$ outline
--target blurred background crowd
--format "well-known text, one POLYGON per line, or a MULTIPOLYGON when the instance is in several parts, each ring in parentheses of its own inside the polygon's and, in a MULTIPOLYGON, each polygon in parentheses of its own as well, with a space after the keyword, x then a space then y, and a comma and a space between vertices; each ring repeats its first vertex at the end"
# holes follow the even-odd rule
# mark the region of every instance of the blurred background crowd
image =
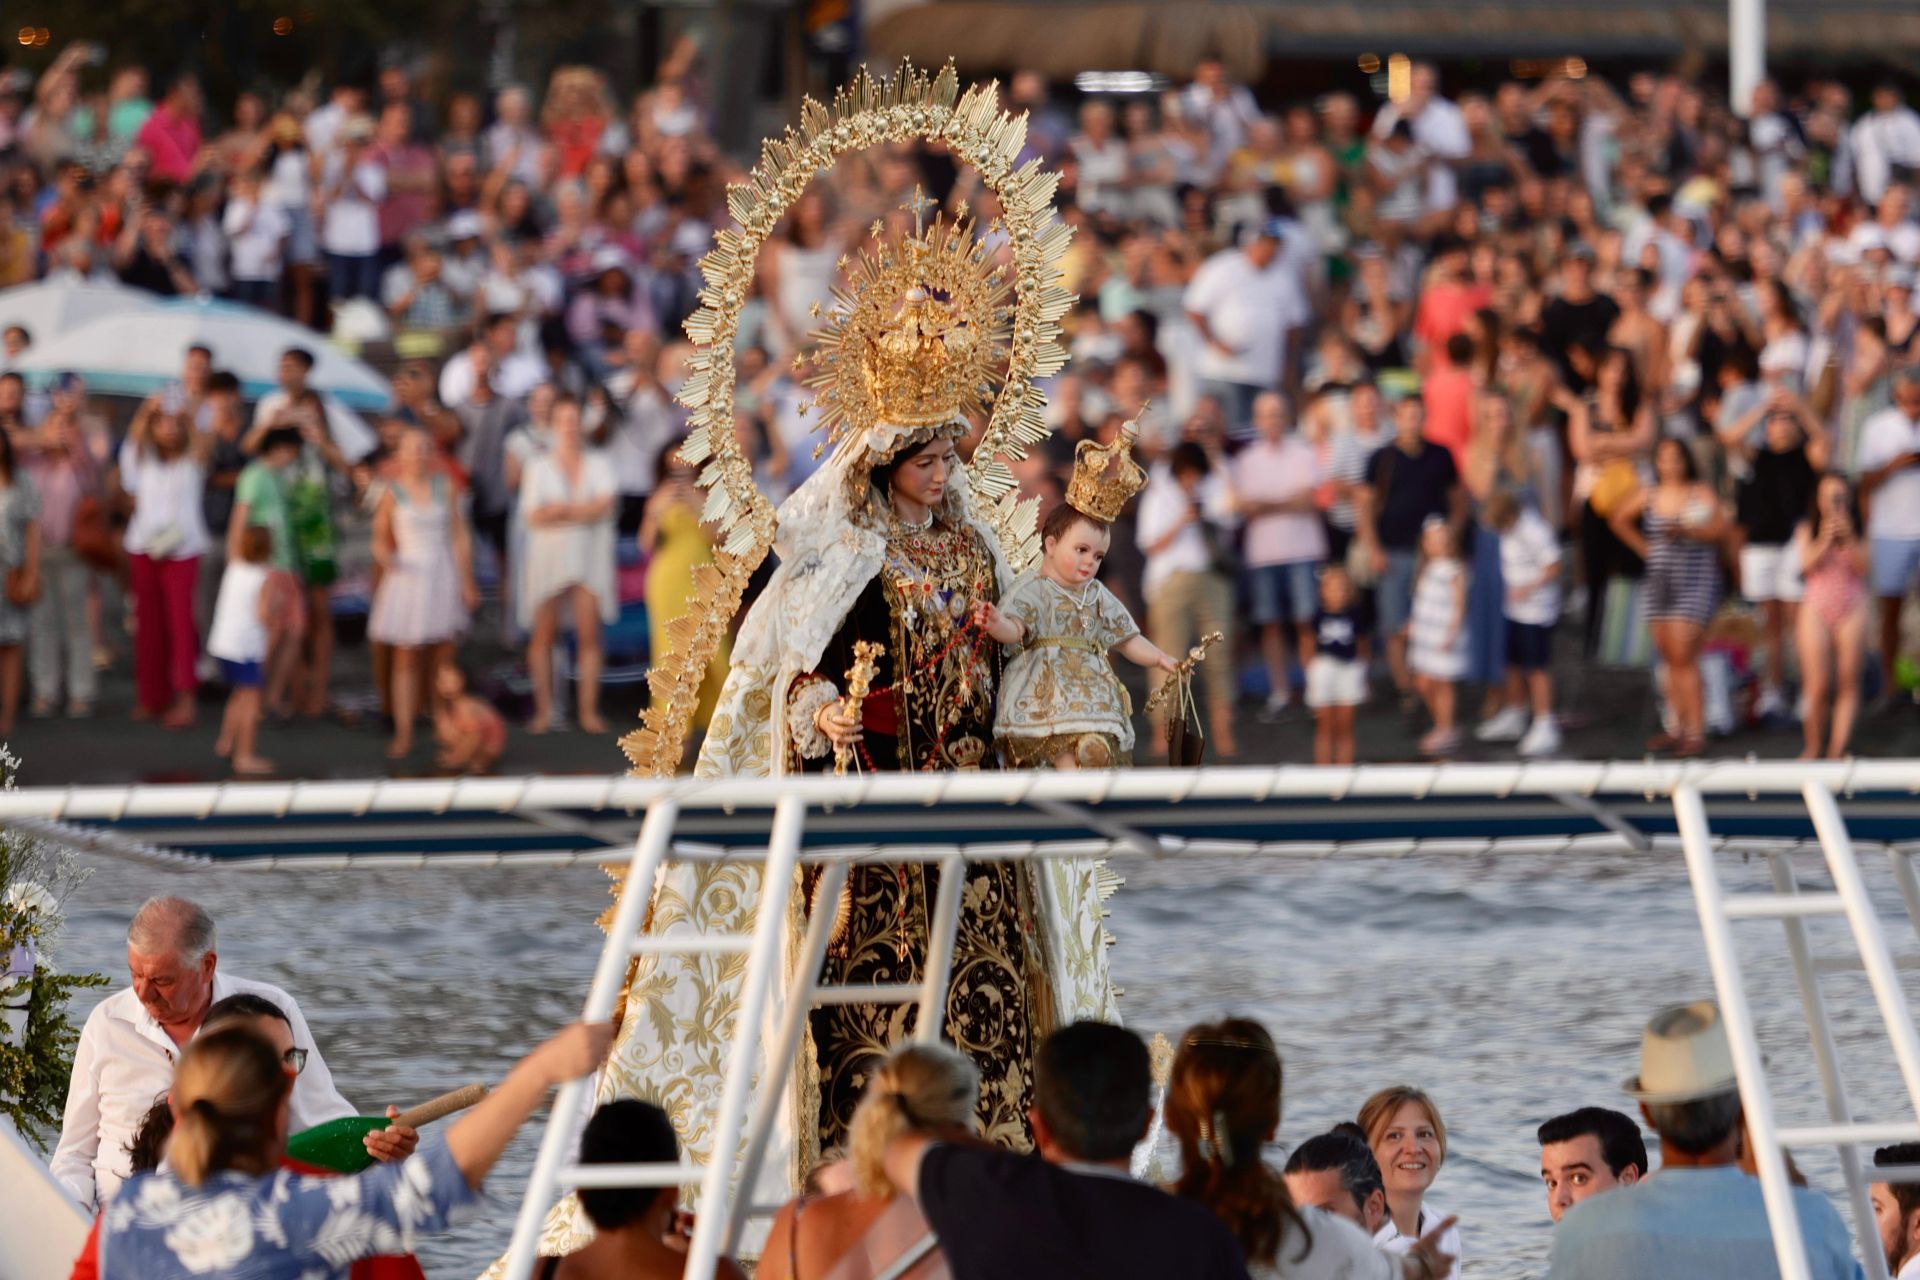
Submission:
MULTIPOLYGON (((1069 365, 1048 387, 1054 437, 1015 471, 1044 508, 1060 499, 1074 446, 1137 419, 1154 484, 1116 530, 1105 578, 1164 649, 1227 633, 1202 682, 1215 753, 1263 759, 1494 752, 1708 751, 1708 738, 1770 726, 1807 754, 1846 754, 1857 717, 1912 717, 1913 592, 1920 565, 1920 351, 1914 346, 1920 120, 1894 81, 1763 81, 1737 113, 1716 83, 1663 68, 1602 75, 1574 57, 1461 75, 1393 54, 1308 98, 1249 86, 1206 56, 1182 79, 1143 74, 1076 86, 1015 68, 1002 95, 1028 118, 1025 153, 1061 170, 1059 213, 1077 232, 1067 259, 1069 365), (1357 744, 1263 729, 1352 699, 1307 687, 1309 659, 1331 645, 1373 681, 1357 744), (1620 704, 1608 671, 1633 672, 1642 705, 1620 704)), ((152 75, 138 51, 78 42, 0 74, 0 286, 130 290, 280 316, 270 374, 241 370, 221 339, 179 340, 177 373, 132 394, 61 349, 57 308, 38 324, 8 310, 0 367, 0 558, 13 571, 0 609, 0 716, 128 714, 191 724, 202 682, 255 689, 265 718, 386 717, 394 759, 413 758, 415 715, 433 715, 442 767, 483 769, 501 754, 508 722, 601 729, 600 686, 635 686, 710 549, 691 470, 674 457, 700 257, 726 220, 725 187, 751 160, 714 138, 728 91, 685 38, 628 92, 591 65, 558 65, 542 84, 423 86, 405 57, 359 74, 207 95, 194 75, 152 75), (345 352, 392 381, 390 396, 355 417, 321 376, 345 352), (99 672, 133 660, 136 705, 103 706, 99 672)), ((899 145, 842 162, 801 201, 765 251, 739 337, 737 436, 776 501, 817 467, 799 355, 820 305, 874 224, 907 225, 916 192, 992 221, 993 194, 937 148, 899 145)), ((230 708, 220 744, 244 772, 271 767, 230 708)))

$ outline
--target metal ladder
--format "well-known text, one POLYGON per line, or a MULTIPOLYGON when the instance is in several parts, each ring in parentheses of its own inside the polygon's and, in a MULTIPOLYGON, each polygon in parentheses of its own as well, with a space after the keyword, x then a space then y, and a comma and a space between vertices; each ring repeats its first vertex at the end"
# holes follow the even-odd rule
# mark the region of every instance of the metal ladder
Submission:
MULTIPOLYGON (((1784 1155, 1786 1148, 1837 1147, 1869 1280, 1886 1280, 1885 1262, 1869 1199, 1859 1146, 1920 1140, 1920 1043, 1882 926, 1862 877, 1849 834, 1832 792, 1820 782, 1808 781, 1801 791, 1835 887, 1832 892, 1801 892, 1786 850, 1768 851, 1774 894, 1724 894, 1704 805, 1698 787, 1687 783, 1674 789, 1673 801, 1708 958, 1734 1061, 1739 1093, 1775 1243, 1781 1280, 1812 1280, 1784 1155), (1914 1109, 1912 1120, 1882 1123, 1858 1122, 1853 1116, 1810 945, 1805 919, 1821 914, 1846 917, 1914 1109), (1781 920, 1808 1026, 1829 1122, 1821 1126, 1779 1127, 1731 926, 1742 919, 1781 920)), ((1920 932, 1920 882, 1911 863, 1916 849, 1890 849, 1896 877, 1916 932, 1920 932)), ((1882 1176, 1920 1177, 1917 1170, 1876 1170, 1882 1176)))
MULTIPOLYGON (((593 1022, 610 1018, 632 956, 748 955, 715 1124, 711 1158, 705 1164, 689 1162, 582 1166, 565 1163, 592 1101, 593 1083, 589 1077, 564 1084, 550 1113, 506 1257, 504 1280, 528 1280, 549 1205, 560 1191, 579 1188, 701 1186, 701 1203, 685 1270, 689 1276, 711 1276, 717 1258, 732 1250, 747 1219, 772 1214, 780 1206, 752 1204, 749 1198, 763 1163, 810 1010, 826 1004, 917 1003, 916 1040, 939 1039, 964 889, 964 859, 955 853, 938 858, 941 874, 922 982, 909 984, 822 985, 817 980, 832 930, 833 910, 816 910, 808 923, 782 1012, 776 1054, 747 1116, 760 1047, 760 1026, 778 985, 789 892, 798 863, 807 802, 790 793, 776 801, 762 875, 762 894, 751 934, 640 934, 660 868, 669 860, 679 802, 666 796, 650 804, 638 834, 620 897, 588 994, 582 1019, 593 1022), (745 1131, 747 1146, 736 1172, 732 1159, 745 1131)), ((856 856, 827 862, 816 901, 837 902, 856 856)))

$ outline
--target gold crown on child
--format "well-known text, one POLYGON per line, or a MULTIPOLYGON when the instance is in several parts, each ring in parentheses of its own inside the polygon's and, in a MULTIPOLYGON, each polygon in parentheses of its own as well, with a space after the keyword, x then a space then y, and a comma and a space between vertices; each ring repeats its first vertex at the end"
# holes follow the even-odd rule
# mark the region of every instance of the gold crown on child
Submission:
POLYGON ((1074 471, 1066 492, 1066 503, 1084 515, 1109 524, 1116 520, 1129 500, 1146 486, 1148 476, 1132 458, 1132 449, 1137 437, 1137 422, 1127 422, 1111 445, 1102 445, 1093 440, 1084 440, 1076 447, 1074 471))

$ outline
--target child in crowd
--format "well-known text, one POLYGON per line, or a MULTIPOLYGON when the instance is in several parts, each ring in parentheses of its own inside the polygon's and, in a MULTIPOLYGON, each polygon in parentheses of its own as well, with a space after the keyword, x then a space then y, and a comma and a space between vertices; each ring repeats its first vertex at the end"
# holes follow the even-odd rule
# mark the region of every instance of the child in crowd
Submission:
POLYGON ((466 674, 456 662, 448 661, 441 665, 436 676, 437 703, 434 715, 434 734, 437 747, 436 764, 439 768, 464 773, 488 773, 505 747, 506 723, 498 710, 485 700, 469 692, 466 674))
POLYGON ((1367 672, 1359 652, 1365 633, 1365 622, 1350 575, 1342 564, 1327 565, 1319 577, 1320 605, 1312 623, 1312 644, 1306 667, 1306 700, 1316 719, 1315 764, 1352 764, 1355 751, 1355 708, 1366 700, 1367 672))
POLYGON ((274 618, 272 593, 268 590, 273 535, 265 526, 249 525, 238 535, 238 559, 229 562, 220 586, 206 648, 219 662, 222 674, 231 691, 215 753, 229 759, 237 776, 258 776, 271 773, 273 764, 256 754, 256 740, 261 711, 263 665, 269 654, 269 630, 274 618))
POLYGON ((1498 534, 1506 627, 1506 705, 1480 725, 1475 737, 1490 742, 1518 740, 1518 752, 1524 757, 1550 756, 1561 747, 1561 734, 1554 712, 1550 664, 1553 630, 1559 619, 1561 554, 1557 536, 1539 512, 1505 489, 1490 496, 1485 507, 1486 524, 1498 534))
POLYGON ((1804 686, 1803 759, 1818 758, 1824 748, 1829 759, 1844 757, 1858 705, 1869 613, 1867 583, 1868 545, 1861 536, 1854 492, 1846 477, 1830 472, 1819 479, 1809 511, 1796 530, 1791 550, 1799 557, 1805 590, 1797 622, 1798 655, 1804 686), (1831 723, 1828 728, 1829 697, 1831 701, 1831 723))
POLYGON ((1421 562, 1415 586, 1409 629, 1409 661, 1417 689, 1435 724, 1418 744, 1425 755, 1445 755, 1459 747, 1459 735, 1455 724, 1456 682, 1465 675, 1467 664, 1466 602, 1467 574, 1458 555, 1453 532, 1443 517, 1430 517, 1422 527, 1420 543, 1421 562))

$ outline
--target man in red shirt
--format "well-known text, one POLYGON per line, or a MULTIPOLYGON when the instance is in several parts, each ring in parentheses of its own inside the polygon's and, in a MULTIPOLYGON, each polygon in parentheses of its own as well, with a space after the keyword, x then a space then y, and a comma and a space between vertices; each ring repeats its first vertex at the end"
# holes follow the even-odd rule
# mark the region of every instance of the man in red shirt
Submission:
POLYGON ((1468 369, 1474 354, 1473 341, 1464 333, 1455 333, 1444 342, 1444 359, 1423 380, 1422 395, 1425 411, 1425 439, 1449 449, 1459 473, 1464 474, 1467 447, 1472 434, 1473 379, 1468 369))
POLYGON ((173 81, 161 103, 148 117, 136 136, 136 144, 150 157, 149 176, 155 180, 184 187, 195 174, 202 145, 202 136, 199 120, 201 97, 197 81, 190 75, 182 75, 173 81))

